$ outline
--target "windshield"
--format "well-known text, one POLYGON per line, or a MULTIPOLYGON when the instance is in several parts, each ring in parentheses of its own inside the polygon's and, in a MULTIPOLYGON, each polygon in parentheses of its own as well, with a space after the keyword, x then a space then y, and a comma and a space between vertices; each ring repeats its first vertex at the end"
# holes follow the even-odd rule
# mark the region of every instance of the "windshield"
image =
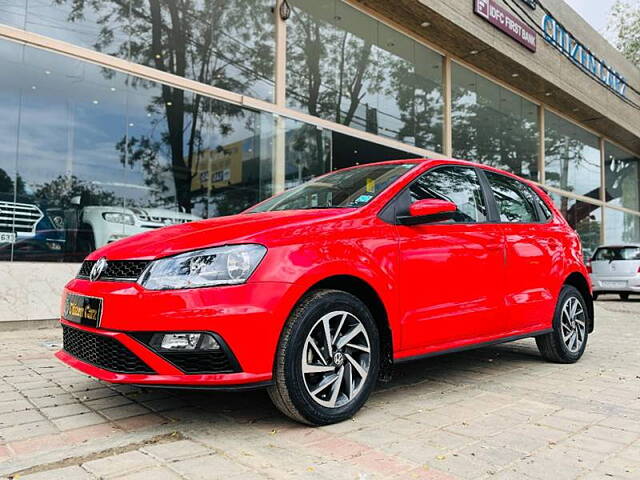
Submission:
POLYGON ((338 171, 308 182, 270 199, 251 209, 250 213, 270 211, 333 208, 355 208, 364 206, 401 176, 418 164, 415 163, 400 163, 365 166, 352 169, 338 171))
POLYGON ((640 260, 640 247, 607 247, 598 249, 594 256, 594 260, 599 261, 631 260, 640 260))

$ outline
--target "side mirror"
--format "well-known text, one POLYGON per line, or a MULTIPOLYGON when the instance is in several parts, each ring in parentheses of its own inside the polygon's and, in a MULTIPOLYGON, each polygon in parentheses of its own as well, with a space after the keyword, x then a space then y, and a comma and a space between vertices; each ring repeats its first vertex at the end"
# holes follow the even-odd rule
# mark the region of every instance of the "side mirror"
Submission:
POLYGON ((457 206, 453 203, 448 201, 436 199, 427 199, 425 200, 419 200, 413 203, 409 208, 409 216, 399 217, 399 221, 405 225, 416 225, 425 223, 434 222, 450 219, 457 210, 457 206))

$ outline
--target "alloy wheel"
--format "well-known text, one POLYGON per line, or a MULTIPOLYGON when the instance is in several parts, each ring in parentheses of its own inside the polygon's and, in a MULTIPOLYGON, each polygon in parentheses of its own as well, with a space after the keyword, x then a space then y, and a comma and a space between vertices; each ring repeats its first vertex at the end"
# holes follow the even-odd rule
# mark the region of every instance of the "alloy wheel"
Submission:
POLYGON ((332 408, 342 407, 352 401, 362 389, 368 376, 370 367, 370 343, 368 334, 362 322, 353 314, 345 311, 333 311, 320 318, 311 329, 305 340, 301 362, 302 372, 306 390, 315 402, 325 407, 332 408))
POLYGON ((566 301, 562 308, 561 321, 561 333, 564 344, 571 353, 576 353, 581 349, 585 340, 586 332, 586 315, 581 303, 577 297, 569 297, 566 301))

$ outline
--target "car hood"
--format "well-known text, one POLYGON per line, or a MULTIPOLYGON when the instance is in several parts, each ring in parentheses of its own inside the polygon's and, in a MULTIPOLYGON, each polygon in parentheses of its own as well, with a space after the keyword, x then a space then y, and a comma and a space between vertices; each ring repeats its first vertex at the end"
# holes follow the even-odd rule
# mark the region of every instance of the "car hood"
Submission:
POLYGON ((240 214, 170 226, 132 236, 107 245, 91 253, 87 258, 95 260, 105 255, 108 259, 153 259, 207 247, 236 243, 259 243, 268 246, 274 243, 292 242, 286 237, 291 234, 283 235, 285 230, 295 229, 349 214, 356 209, 344 209, 296 210, 240 214))

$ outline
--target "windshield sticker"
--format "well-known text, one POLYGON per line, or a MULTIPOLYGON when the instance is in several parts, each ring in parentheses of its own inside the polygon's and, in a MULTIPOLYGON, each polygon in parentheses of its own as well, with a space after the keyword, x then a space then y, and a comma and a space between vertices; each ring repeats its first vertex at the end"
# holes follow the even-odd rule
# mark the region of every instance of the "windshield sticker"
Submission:
POLYGON ((356 199, 354 203, 357 205, 360 204, 364 204, 366 203, 373 198, 373 195, 372 195, 365 194, 361 195, 356 199))

